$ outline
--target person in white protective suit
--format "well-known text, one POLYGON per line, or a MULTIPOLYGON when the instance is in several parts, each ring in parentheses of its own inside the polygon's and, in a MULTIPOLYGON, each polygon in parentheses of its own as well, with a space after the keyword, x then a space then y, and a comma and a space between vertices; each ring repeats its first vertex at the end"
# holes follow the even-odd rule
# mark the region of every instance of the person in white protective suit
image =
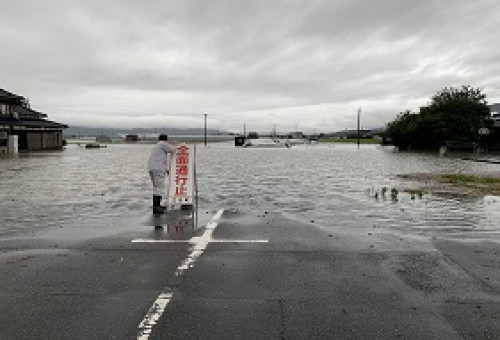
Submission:
POLYGON ((160 134, 157 143, 152 150, 148 162, 148 169, 153 187, 153 214, 161 214, 165 212, 166 208, 167 207, 161 206, 162 195, 165 193, 165 180, 167 175, 169 175, 170 160, 172 156, 176 151, 176 147, 167 142, 168 138, 167 134, 160 134))

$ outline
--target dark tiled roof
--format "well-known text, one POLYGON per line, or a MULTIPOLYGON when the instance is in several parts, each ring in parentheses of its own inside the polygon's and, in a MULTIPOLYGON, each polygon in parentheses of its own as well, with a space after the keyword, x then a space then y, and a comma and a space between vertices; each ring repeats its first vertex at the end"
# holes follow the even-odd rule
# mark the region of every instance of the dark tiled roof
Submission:
POLYGON ((46 127, 59 128, 63 129, 69 127, 65 124, 59 123, 48 120, 22 120, 19 122, 19 126, 20 125, 28 127, 46 127))
POLYGON ((12 96, 22 98, 21 96, 16 95, 1 88, 0 89, 0 97, 5 96, 12 96))
POLYGON ((15 126, 35 127, 58 128, 62 128, 60 129, 68 128, 67 124, 63 124, 43 119, 31 119, 29 120, 17 119, 10 117, 1 117, 0 115, 0 124, 7 124, 15 126))
POLYGON ((47 117, 47 115, 43 113, 36 111, 30 108, 22 107, 16 107, 16 109, 15 110, 19 112, 20 115, 25 115, 43 117, 47 117))
POLYGON ((17 95, 0 88, 0 103, 3 103, 13 105, 14 111, 18 113, 19 115, 18 119, 11 116, 4 117, 0 116, 0 123, 2 123, 16 126, 37 127, 42 127, 59 128, 63 129, 68 127, 67 125, 44 119, 48 115, 34 110, 26 106, 24 97, 17 95))
POLYGON ((0 115, 0 123, 8 123, 13 122, 17 122, 20 120, 15 119, 10 116, 4 116, 0 115))
POLYGON ((0 103, 20 103, 22 102, 24 98, 21 96, 16 95, 12 93, 0 88, 0 103))

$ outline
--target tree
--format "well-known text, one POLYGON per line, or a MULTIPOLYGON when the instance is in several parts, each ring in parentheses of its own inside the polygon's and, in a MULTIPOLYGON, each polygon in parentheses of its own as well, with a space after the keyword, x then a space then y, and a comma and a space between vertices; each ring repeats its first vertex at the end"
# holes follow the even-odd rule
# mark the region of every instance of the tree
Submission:
POLYGON ((416 125, 415 122, 418 118, 417 114, 407 110, 400 113, 394 121, 388 124, 385 134, 386 137, 390 137, 393 143, 402 149, 406 149, 410 147, 411 143, 415 136, 415 129, 416 125))
POLYGON ((400 114, 393 122, 389 123, 386 132, 386 136, 391 138, 394 144, 401 149, 438 149, 445 141, 476 142, 479 138, 479 129, 488 126, 490 115, 485 96, 480 90, 467 85, 460 88, 445 88, 439 91, 433 96, 429 105, 421 108, 418 114, 407 111, 400 114))

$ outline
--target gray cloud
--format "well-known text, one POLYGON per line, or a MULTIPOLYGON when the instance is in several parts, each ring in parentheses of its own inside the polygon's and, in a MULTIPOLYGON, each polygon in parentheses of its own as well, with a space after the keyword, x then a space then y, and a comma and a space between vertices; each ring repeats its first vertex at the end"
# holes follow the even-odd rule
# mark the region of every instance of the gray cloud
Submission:
POLYGON ((363 107, 365 123, 373 127, 383 125, 405 108, 416 109, 442 87, 468 84, 484 88, 490 101, 499 101, 500 50, 497 46, 495 34, 499 29, 500 4, 493 0, 465 1, 355 0, 330 1, 324 0, 249 1, 237 0, 138 1, 56 0, 48 2, 27 0, 9 3, 0 13, 0 61, 0 86, 30 98, 32 106, 67 124, 151 126, 167 124, 181 126, 195 125, 201 113, 209 113, 211 123, 222 129, 240 129, 245 120, 257 129, 267 130, 274 125, 284 130, 297 127, 328 131, 353 127, 355 113, 359 105, 363 107))

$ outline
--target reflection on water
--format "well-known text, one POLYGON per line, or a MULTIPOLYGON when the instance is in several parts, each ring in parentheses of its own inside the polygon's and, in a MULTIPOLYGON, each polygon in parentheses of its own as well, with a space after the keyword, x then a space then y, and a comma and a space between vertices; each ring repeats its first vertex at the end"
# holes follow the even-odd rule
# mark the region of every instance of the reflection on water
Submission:
POLYGON ((88 149, 70 146, 64 152, 21 154, 15 157, 0 157, 0 207, 2 214, 0 225, 0 233, 12 231, 18 232, 24 230, 31 232, 47 226, 58 226, 68 220, 93 217, 104 215, 117 216, 143 211, 149 191, 149 183, 145 173, 144 165, 148 156, 144 148, 136 148, 125 145, 115 145, 105 149, 88 149))
MULTIPOLYGON (((396 178, 396 174, 422 172, 455 172, 498 171, 499 165, 479 163, 452 158, 439 158, 438 155, 393 153, 378 146, 363 145, 358 149, 356 145, 321 145, 299 146, 288 149, 235 148, 231 142, 201 146, 197 150, 197 164, 200 204, 203 209, 266 210, 282 211, 305 221, 314 221, 317 225, 342 227, 373 226, 396 229, 406 233, 424 233, 451 232, 457 230, 487 230, 497 228, 500 201, 498 197, 475 198, 438 196, 426 192, 421 199, 412 199, 410 194, 400 192, 397 202, 367 197, 366 192, 368 188, 399 187, 406 185, 396 178)), ((0 157, 0 235, 33 233, 40 229, 58 226, 68 221, 105 216, 144 217, 149 219, 151 202, 150 184, 145 165, 152 145, 134 144, 116 144, 104 149, 85 149, 71 144, 64 152, 27 154, 0 157)))

